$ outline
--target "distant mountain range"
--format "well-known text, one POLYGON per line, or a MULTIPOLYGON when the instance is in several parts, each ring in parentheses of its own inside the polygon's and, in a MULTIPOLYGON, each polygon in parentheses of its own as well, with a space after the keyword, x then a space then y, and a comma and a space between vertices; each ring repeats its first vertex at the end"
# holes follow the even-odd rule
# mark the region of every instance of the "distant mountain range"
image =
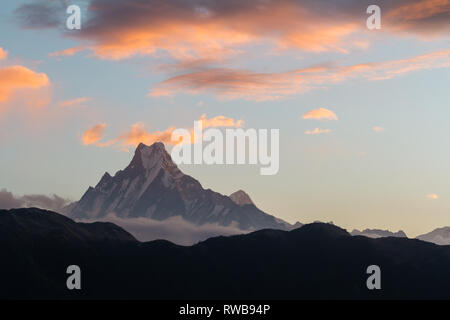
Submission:
MULTIPOLYGON (((438 228, 428 233, 421 235, 417 236, 416 239, 433 243, 439 245, 450 245, 450 227, 441 227, 443 228, 438 228)), ((407 235, 401 230, 397 232, 392 232, 388 230, 372 229, 367 229, 360 231, 355 229, 351 233, 351 235, 356 236, 365 236, 371 238, 392 237, 407 238, 407 235)))
POLYGON ((265 229, 243 235, 212 238, 192 246, 178 246, 166 241, 139 242, 123 229, 111 223, 79 223, 53 212, 33 208, 29 209, 0 210, 0 274, 4 275, 0 288, 0 299, 186 299, 314 299, 406 299, 410 298, 441 299, 450 299, 450 276, 450 248, 414 239, 389 237, 373 239, 359 236, 352 237, 348 232, 331 224, 313 223, 291 231, 265 229), (366 268, 373 263, 381 267, 381 290, 368 290, 366 286, 366 268), (68 265, 78 265, 81 269, 81 290, 67 290, 66 285, 68 265))
POLYGON ((139 144, 131 162, 124 170, 120 170, 113 176, 106 172, 98 183, 95 188, 89 187, 80 200, 67 206, 63 211, 75 219, 100 219, 112 214, 122 218, 129 218, 144 217, 161 221, 177 216, 196 225, 215 224, 222 226, 234 226, 242 230, 248 231, 269 228, 286 230, 294 227, 288 223, 264 212, 257 208, 247 194, 241 190, 233 194, 229 197, 202 187, 199 181, 181 172, 165 149, 163 143, 157 142, 150 146, 139 144))
MULTIPOLYGON (((183 173, 172 160, 162 143, 157 142, 150 146, 139 144, 130 163, 124 170, 120 170, 113 176, 106 172, 95 187, 89 187, 80 200, 65 207, 62 212, 73 219, 90 221, 105 220, 111 215, 122 220, 109 219, 129 229, 127 221, 133 218, 148 218, 155 221, 168 221, 163 227, 164 231, 156 233, 158 226, 152 225, 152 230, 146 233, 141 231, 145 227, 138 227, 139 231, 129 230, 134 234, 138 234, 142 240, 154 239, 157 235, 178 243, 191 244, 215 235, 243 233, 267 228, 284 230, 288 231, 303 226, 300 222, 292 224, 261 211, 254 203, 245 191, 239 190, 228 196, 203 188, 199 181, 183 173), (178 228, 172 232, 165 232, 171 226, 171 219, 177 217, 195 226, 216 225, 220 227, 232 227, 228 229, 209 229, 195 233, 192 228, 183 229, 182 233, 192 232, 192 236, 187 235, 187 240, 179 240, 180 232, 178 228)), ((355 229, 350 234, 354 236, 365 236, 370 238, 391 237, 407 238, 407 236, 402 230, 395 232, 377 229, 365 229, 361 231, 355 229)), ((428 234, 420 235, 418 239, 442 245, 450 244, 450 227, 435 230, 428 234)))
POLYGON ((351 233, 352 236, 360 235, 372 238, 390 237, 394 237, 407 238, 407 235, 401 230, 397 232, 392 232, 388 230, 372 229, 366 229, 362 231, 360 231, 356 229, 354 229, 351 233))

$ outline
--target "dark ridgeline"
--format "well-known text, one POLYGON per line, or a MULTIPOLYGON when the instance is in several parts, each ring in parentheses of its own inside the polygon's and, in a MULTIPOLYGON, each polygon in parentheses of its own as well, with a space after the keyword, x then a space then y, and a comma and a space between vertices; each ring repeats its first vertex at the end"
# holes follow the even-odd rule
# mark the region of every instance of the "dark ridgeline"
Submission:
POLYGON ((53 212, 32 208, 28 209, 0 210, 0 299, 29 298, 78 298, 89 299, 96 298, 197 299, 291 299, 334 298, 338 299, 393 298, 450 298, 450 247, 404 238, 389 238, 371 239, 360 236, 352 236, 344 230, 331 224, 313 223, 291 231, 271 230, 261 230, 245 235, 212 238, 191 247, 178 246, 166 241, 139 242, 124 230, 111 223, 78 223, 53 212), (70 291, 66 289, 66 267, 73 264, 80 265, 82 274, 82 291, 70 291), (374 263, 381 267, 381 280, 382 290, 369 291, 366 287, 366 267, 374 263))

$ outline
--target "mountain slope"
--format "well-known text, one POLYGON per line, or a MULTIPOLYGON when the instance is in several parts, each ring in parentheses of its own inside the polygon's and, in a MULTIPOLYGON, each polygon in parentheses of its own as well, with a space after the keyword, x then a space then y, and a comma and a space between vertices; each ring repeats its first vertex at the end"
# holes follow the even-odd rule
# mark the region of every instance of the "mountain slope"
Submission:
POLYGON ((235 225, 242 230, 253 230, 267 228, 285 228, 285 224, 279 222, 276 218, 261 211, 253 205, 242 206, 237 204, 230 198, 208 189, 204 189, 198 181, 180 171, 166 151, 162 143, 155 143, 151 146, 147 146, 141 143, 137 148, 130 164, 123 170, 119 171, 113 177, 105 173, 95 188, 90 187, 79 201, 67 207, 67 211, 71 217, 79 219, 83 218, 96 219, 104 217, 111 213, 121 217, 146 217, 157 220, 164 220, 174 216, 180 216, 187 221, 200 225, 210 223, 225 226, 235 225))
POLYGON ((291 231, 265 229, 244 235, 212 238, 193 246, 187 247, 178 246, 166 241, 136 242, 117 227, 105 225, 106 229, 113 230, 108 240, 86 231, 86 225, 81 225, 51 212, 36 209, 0 210, 0 273, 8 276, 3 278, 0 288, 0 298, 7 299, 23 298, 108 299, 198 299, 367 299, 450 298, 448 270, 450 270, 450 246, 440 246, 414 239, 353 237, 343 229, 330 224, 313 223, 291 231), (82 291, 70 291, 66 289, 66 267, 73 264, 80 266, 82 273, 82 291), (366 286, 366 267, 373 264, 380 265, 382 290, 368 290, 366 286))
POLYGON ((428 233, 418 236, 417 235, 417 239, 434 243, 440 245, 450 245, 450 227, 441 227, 443 228, 438 228, 428 233))
POLYGON ((230 195, 230 199, 234 202, 239 205, 248 205, 246 204, 254 205, 253 201, 251 199, 247 193, 242 190, 238 190, 230 195))

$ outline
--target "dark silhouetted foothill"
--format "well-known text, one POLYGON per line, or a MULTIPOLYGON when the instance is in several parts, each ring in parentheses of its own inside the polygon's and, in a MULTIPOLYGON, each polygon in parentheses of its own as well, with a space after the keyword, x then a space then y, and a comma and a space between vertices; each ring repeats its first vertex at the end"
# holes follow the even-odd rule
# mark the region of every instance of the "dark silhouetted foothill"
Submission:
POLYGON ((180 246, 161 240, 143 243, 136 240, 128 232, 111 223, 77 223, 66 217, 53 212, 31 208, 27 209, 0 210, 0 274, 4 275, 0 289, 0 298, 7 299, 108 299, 231 299, 363 299, 450 298, 450 276, 450 247, 437 245, 414 239, 389 237, 373 239, 362 236, 352 236, 345 230, 330 224, 318 223, 308 224, 291 231, 266 229, 243 235, 212 238, 189 247, 180 246), (66 290, 66 268, 70 265, 77 265, 81 268, 82 280, 82 290, 66 290), (381 267, 381 290, 368 290, 366 286, 366 268, 374 264, 381 267))

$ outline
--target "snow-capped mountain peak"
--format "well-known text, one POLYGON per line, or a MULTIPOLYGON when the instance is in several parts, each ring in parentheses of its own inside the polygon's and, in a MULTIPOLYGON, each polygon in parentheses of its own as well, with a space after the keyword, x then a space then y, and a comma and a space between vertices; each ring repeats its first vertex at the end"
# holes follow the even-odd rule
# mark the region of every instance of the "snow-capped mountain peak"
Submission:
POLYGON ((156 142, 150 146, 140 143, 136 149, 133 159, 128 167, 132 169, 138 168, 144 170, 146 177, 155 177, 159 172, 162 169, 169 173, 173 178, 179 178, 184 175, 178 168, 176 164, 172 160, 170 155, 165 149, 164 144, 160 142, 156 142))
POLYGON ((113 176, 105 173, 95 188, 89 187, 80 200, 68 206, 66 211, 72 218, 84 218, 97 219, 113 213, 121 217, 146 217, 158 220, 164 220, 174 216, 179 216, 188 221, 198 225, 214 223, 223 226, 236 225, 242 230, 270 228, 287 229, 288 224, 265 213, 253 205, 249 206, 244 204, 254 204, 247 194, 241 190, 234 194, 233 199, 208 189, 204 189, 197 180, 181 172, 174 162, 162 143, 158 142, 150 146, 140 143, 136 149, 132 161, 124 170, 120 170, 113 176))
POLYGON ((251 199, 247 193, 242 190, 239 190, 233 193, 229 196, 233 201, 234 202, 239 205, 245 205, 249 204, 254 205, 253 201, 251 199))
POLYGON ((142 143, 140 143, 136 149, 135 153, 135 157, 139 157, 140 164, 147 170, 151 170, 155 168, 159 169, 162 165, 164 157, 164 153, 166 153, 163 143, 157 142, 150 146, 147 146, 142 143))

